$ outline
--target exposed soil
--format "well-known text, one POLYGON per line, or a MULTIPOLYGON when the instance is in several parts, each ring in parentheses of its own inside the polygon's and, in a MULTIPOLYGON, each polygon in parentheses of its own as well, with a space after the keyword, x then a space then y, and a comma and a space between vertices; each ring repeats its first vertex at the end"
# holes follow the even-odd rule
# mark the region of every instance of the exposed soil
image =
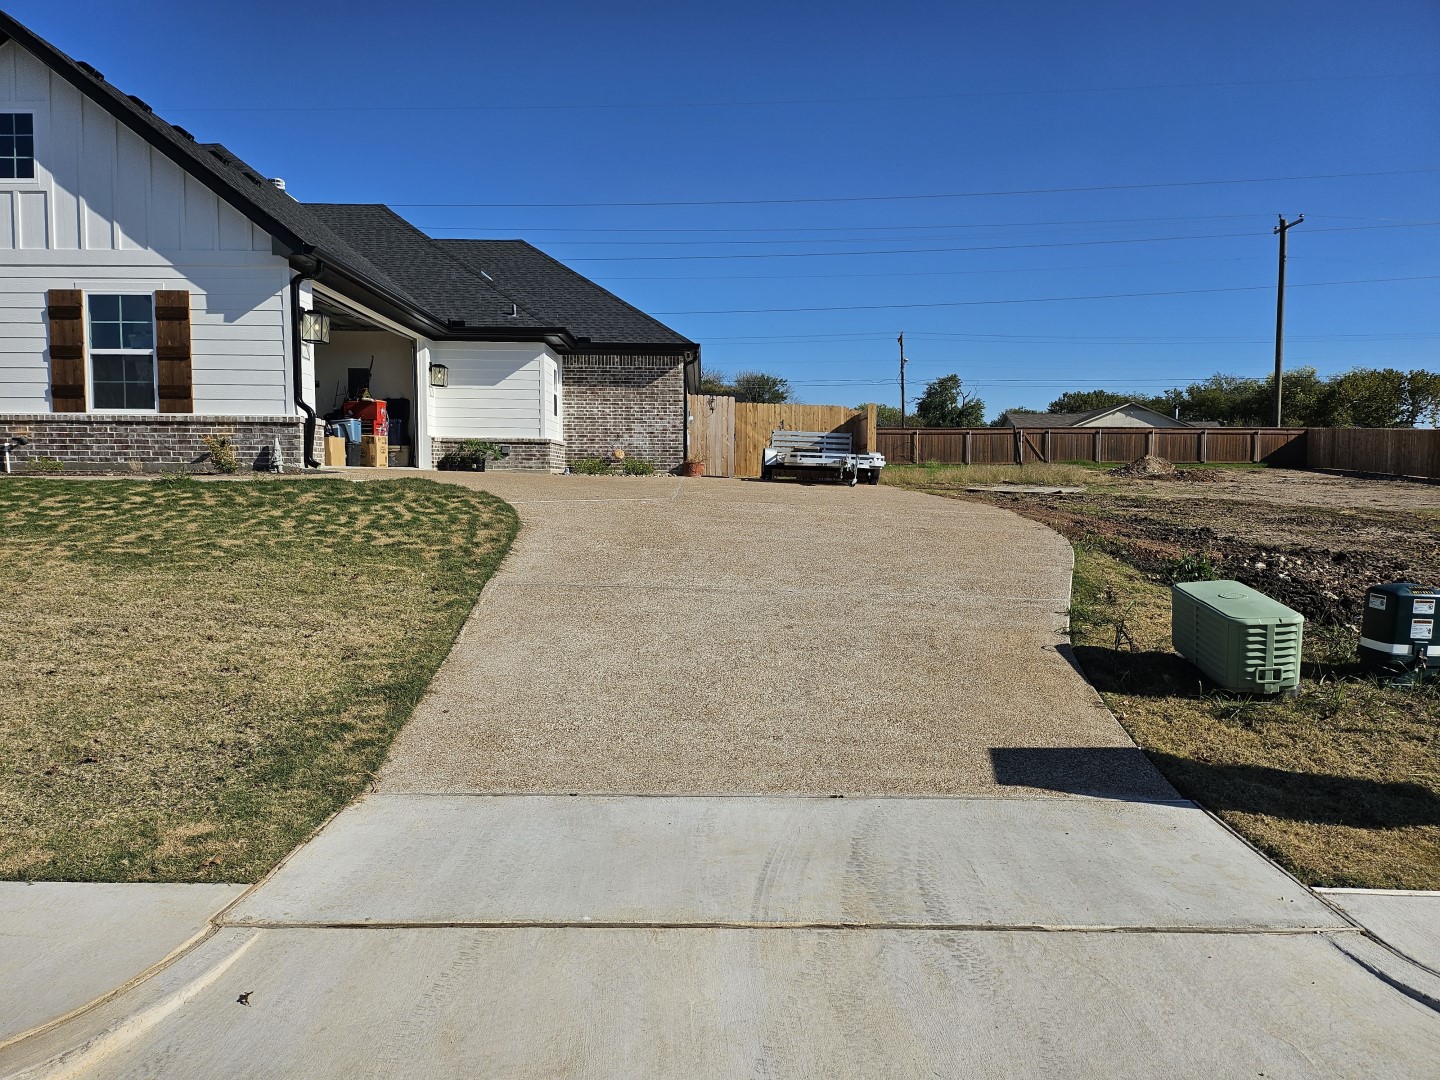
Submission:
POLYGON ((1110 551, 1164 581, 1184 559, 1193 565, 1207 560, 1215 575, 1242 581, 1321 623, 1358 626, 1366 588, 1376 583, 1405 580, 1429 584, 1440 582, 1440 518, 1415 504, 1417 493, 1440 505, 1440 486, 1279 471, 1180 470, 1180 474, 1207 472, 1218 478, 1197 489, 1174 480, 1138 481, 1076 497, 977 495, 1045 523, 1070 538, 1110 551))

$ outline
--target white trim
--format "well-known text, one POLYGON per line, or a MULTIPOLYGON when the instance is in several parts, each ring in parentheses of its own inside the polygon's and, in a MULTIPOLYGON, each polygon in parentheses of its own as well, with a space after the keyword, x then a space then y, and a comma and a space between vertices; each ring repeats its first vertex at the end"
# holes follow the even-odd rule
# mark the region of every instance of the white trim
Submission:
POLYGON ((1432 897, 1440 897, 1440 890, 1367 889, 1363 888, 1335 887, 1316 887, 1314 891, 1321 894, 1368 895, 1393 896, 1404 897, 1409 896, 1432 897))
POLYGON ((0 191, 28 190, 43 187, 47 179, 42 175, 41 155, 40 150, 42 111, 47 108, 48 103, 11 103, 0 106, 0 113, 13 115, 24 113, 30 115, 32 131, 32 177, 0 177, 0 191))
POLYGON ((159 414, 158 341, 155 307, 155 290, 145 291, 131 286, 120 292, 82 290, 85 327, 85 413, 91 413, 94 400, 94 382, 93 359, 96 354, 103 356, 149 356, 152 362, 152 389, 154 405, 146 409, 125 409, 109 408, 102 411, 125 415, 149 416, 159 414), (149 349, 105 348, 95 349, 90 304, 95 297, 143 296, 149 299, 152 344, 149 349))
POLYGON ((1430 643, 1395 644, 1377 641, 1363 636, 1359 639, 1361 647, 1390 655, 1399 655, 1408 656, 1413 655, 1417 646, 1424 647, 1430 643))

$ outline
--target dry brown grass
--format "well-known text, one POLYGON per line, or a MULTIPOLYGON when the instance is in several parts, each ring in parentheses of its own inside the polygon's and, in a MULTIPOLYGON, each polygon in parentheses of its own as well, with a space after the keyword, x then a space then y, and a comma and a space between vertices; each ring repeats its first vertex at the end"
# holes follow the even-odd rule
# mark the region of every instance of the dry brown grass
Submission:
POLYGON ((1032 462, 1021 465, 952 465, 932 464, 887 466, 882 472, 882 483, 913 490, 962 490, 973 485, 1012 484, 1057 486, 1092 486, 1107 482, 1107 472, 1073 464, 1032 462))
POLYGON ((1205 805, 1309 885, 1420 889, 1440 889, 1440 688, 1403 690, 1379 687, 1356 669, 1353 632, 1307 624, 1304 673, 1298 697, 1271 699, 1246 697, 1206 688, 1195 671, 1171 650, 1169 589, 1108 555, 1081 547, 1077 551, 1073 629, 1077 659, 1125 727, 1179 791, 1205 805))
POLYGON ((514 535, 516 516, 506 504, 484 493, 417 480, 362 484, 321 480, 218 483, 12 479, 0 485, 0 610, 7 612, 7 663, 0 668, 0 876, 73 880, 249 881, 256 878, 369 781, 514 535))

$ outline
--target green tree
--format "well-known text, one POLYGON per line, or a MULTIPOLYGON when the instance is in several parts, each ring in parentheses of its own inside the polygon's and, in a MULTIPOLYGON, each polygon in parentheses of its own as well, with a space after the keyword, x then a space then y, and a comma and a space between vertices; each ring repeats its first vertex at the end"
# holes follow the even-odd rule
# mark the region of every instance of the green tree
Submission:
POLYGON ((1406 373, 1395 369, 1372 369, 1358 368, 1333 378, 1325 387, 1323 424, 1330 426, 1386 427, 1399 426, 1412 427, 1423 421, 1433 425, 1440 421, 1440 374, 1419 370, 1406 373))
POLYGON ((1131 396, 1104 390, 1090 390, 1066 392, 1048 404, 1048 411, 1054 413, 1081 413, 1104 408, 1109 408, 1126 404, 1133 400, 1131 396))
POLYGON ((734 395, 738 401, 759 403, 780 404, 791 400, 792 392, 788 380, 768 374, 754 371, 742 371, 735 378, 733 384, 734 395))
POLYGON ((702 373, 699 389, 700 393, 706 395, 734 396, 734 387, 727 382, 722 372, 717 370, 709 373, 702 373))
POLYGON ((897 428, 902 426, 900 410, 897 406, 867 402, 856 406, 856 410, 865 410, 873 403, 876 409, 877 428, 897 428))
POLYGON ((925 427, 978 427, 984 425, 985 404, 971 392, 966 391, 958 374, 950 374, 936 379, 928 383, 916 407, 917 425, 925 427))

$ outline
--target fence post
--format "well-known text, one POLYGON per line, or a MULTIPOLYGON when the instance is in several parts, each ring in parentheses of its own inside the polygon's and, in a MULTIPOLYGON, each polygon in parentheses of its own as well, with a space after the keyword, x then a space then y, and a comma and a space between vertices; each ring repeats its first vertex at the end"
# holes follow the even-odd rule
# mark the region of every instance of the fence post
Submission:
POLYGON ((1096 463, 1103 463, 1103 443, 1102 445, 1103 431, 1100 429, 1096 429, 1095 434, 1093 451, 1094 455, 1094 459, 1096 463))
POLYGON ((969 465, 971 462, 971 448, 972 432, 967 429, 964 433, 962 447, 962 464, 969 465))
POLYGON ((1259 463, 1261 459, 1260 454, 1260 445, 1259 438, 1260 434, 1258 430, 1251 430, 1251 459, 1252 463, 1259 463))
POLYGON ((1044 459, 1046 463, 1050 463, 1052 459, 1052 430, 1047 428, 1045 432, 1044 447, 1044 459))
POLYGON ((1024 462, 1023 445, 1023 429, 1017 427, 1015 430, 1015 436, 1013 449, 1014 457, 1014 463, 1022 466, 1024 462))
POLYGON ((1203 464, 1207 462, 1207 443, 1208 429, 1202 428, 1199 433, 1199 447, 1197 456, 1199 463, 1203 464))
POLYGON ((920 462, 920 434, 918 430, 912 430, 911 435, 911 462, 918 465, 920 462))
POLYGON ((1146 456, 1155 456, 1156 446, 1158 435, 1157 430, 1153 427, 1147 432, 1146 439, 1146 456))

